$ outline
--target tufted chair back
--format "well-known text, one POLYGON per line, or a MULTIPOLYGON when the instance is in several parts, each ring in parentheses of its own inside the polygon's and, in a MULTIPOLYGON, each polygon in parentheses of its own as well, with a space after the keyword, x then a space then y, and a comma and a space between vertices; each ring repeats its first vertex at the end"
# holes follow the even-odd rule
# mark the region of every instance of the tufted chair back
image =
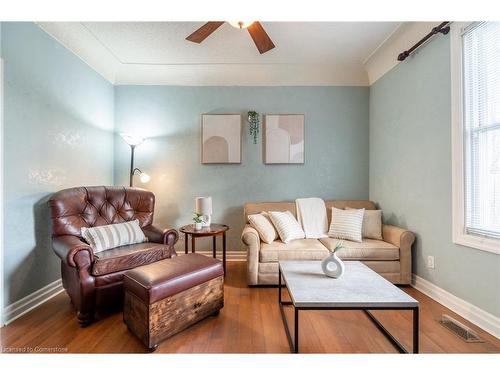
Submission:
POLYGON ((94 187, 79 187, 62 190, 54 194, 49 202, 53 227, 53 237, 64 235, 71 235, 80 237, 81 227, 91 227, 124 222, 138 219, 142 228, 151 224, 153 220, 155 198, 153 193, 140 188, 98 186, 94 187))

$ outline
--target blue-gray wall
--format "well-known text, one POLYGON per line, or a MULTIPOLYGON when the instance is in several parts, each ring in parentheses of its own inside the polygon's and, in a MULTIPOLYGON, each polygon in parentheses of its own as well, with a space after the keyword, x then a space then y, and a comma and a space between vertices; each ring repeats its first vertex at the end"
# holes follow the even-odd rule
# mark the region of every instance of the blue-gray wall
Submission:
POLYGON ((60 278, 59 261, 51 249, 48 217, 47 200, 51 193, 67 187, 86 185, 113 184, 113 86, 73 54, 32 23, 16 23, 2 22, 1 27, 2 48, 5 68, 4 106, 5 110, 3 155, 4 163, 5 224, 4 229, 5 305, 9 304, 60 278))
MULTIPOLYGON (((244 202, 283 200, 293 200, 298 197, 317 196, 325 198, 339 198, 366 199, 368 195, 368 100, 369 92, 367 87, 177 87, 155 86, 115 86, 115 132, 131 132, 141 134, 150 139, 136 149, 136 165, 152 176, 151 182, 143 186, 137 179, 136 184, 152 190, 157 198, 155 222, 162 226, 178 226, 191 222, 195 196, 212 194, 214 207, 213 221, 229 224, 228 250, 241 250, 240 234, 244 224, 243 209, 244 202), (242 165, 200 165, 200 113, 245 113, 252 109, 262 113, 305 113, 305 165, 264 165, 262 161, 261 136, 255 145, 248 131, 248 123, 243 124, 242 165)), ((129 147, 117 136, 115 140, 115 184, 126 184, 128 180, 129 147)), ((208 243, 201 243, 200 249, 209 249, 208 243)))
POLYGON ((453 244, 452 237, 451 95, 450 78, 450 41, 448 36, 439 36, 419 50, 417 54, 396 66, 370 87, 370 198, 379 203, 384 212, 385 221, 408 228, 417 234, 414 256, 414 273, 453 294, 495 315, 500 317, 500 297, 498 290, 500 283, 500 257, 491 253, 453 244), (435 255, 435 269, 426 269, 426 259, 428 255, 435 255))

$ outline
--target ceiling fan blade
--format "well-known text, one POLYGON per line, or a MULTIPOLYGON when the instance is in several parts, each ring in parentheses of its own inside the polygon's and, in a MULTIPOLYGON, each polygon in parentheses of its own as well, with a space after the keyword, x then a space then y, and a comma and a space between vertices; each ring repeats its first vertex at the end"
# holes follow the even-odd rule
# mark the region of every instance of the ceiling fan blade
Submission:
POLYGON ((212 22, 208 22, 188 36, 186 40, 196 43, 200 43, 209 36, 225 22, 223 21, 210 21, 212 22))
POLYGON ((270 38, 264 29, 260 22, 256 21, 250 25, 247 29, 251 36, 258 50, 262 54, 276 47, 275 46, 270 38))

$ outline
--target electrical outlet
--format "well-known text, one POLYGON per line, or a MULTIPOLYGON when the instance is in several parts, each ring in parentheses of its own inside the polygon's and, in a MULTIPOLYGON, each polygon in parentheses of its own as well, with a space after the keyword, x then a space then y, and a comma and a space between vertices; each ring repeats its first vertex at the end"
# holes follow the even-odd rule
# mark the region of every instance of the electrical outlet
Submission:
POLYGON ((434 256, 427 256, 427 268, 432 269, 436 268, 435 267, 435 265, 434 256))

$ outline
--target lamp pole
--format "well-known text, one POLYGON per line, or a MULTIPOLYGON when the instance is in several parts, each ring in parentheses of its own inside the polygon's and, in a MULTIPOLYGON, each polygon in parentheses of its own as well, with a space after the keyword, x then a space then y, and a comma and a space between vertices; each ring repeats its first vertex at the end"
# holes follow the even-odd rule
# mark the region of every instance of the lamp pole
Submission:
POLYGON ((134 157, 135 145, 130 145, 131 149, 131 156, 130 173, 130 179, 129 184, 131 188, 133 185, 134 166, 134 157))

